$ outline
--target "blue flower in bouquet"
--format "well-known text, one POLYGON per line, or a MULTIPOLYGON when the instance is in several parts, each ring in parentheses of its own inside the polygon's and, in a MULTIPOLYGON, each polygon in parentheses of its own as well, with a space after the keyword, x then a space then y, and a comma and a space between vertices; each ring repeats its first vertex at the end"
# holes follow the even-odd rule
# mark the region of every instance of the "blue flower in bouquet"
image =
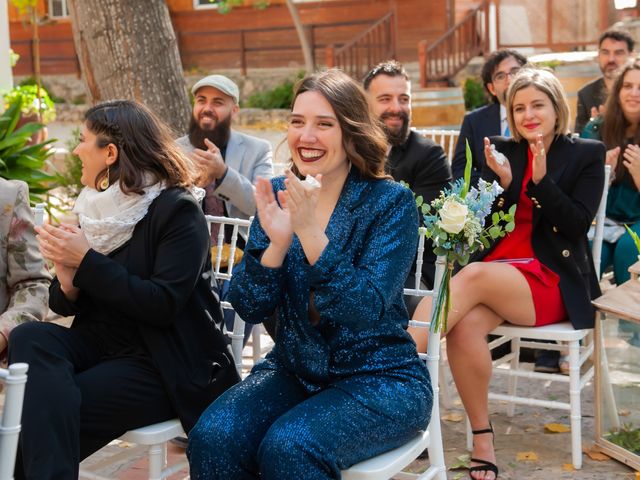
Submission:
POLYGON ((415 199, 423 214, 426 231, 426 237, 432 240, 435 254, 446 258, 447 264, 442 281, 431 324, 435 331, 446 330, 446 323, 450 305, 449 281, 455 264, 466 265, 474 252, 490 246, 490 241, 504 236, 515 228, 514 222, 516 205, 512 206, 507 213, 501 211, 491 214, 492 206, 495 200, 504 190, 496 181, 490 183, 481 178, 477 187, 470 187, 471 159, 471 152, 467 141, 466 150, 467 161, 464 178, 454 182, 429 204, 423 203, 422 197, 415 199))

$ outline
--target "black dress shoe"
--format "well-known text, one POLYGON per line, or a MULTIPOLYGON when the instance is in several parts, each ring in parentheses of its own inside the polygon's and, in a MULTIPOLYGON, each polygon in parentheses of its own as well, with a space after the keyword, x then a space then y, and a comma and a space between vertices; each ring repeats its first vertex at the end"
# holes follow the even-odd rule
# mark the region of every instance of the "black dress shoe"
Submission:
POLYGON ((559 362, 560 356, 560 352, 551 350, 538 350, 537 356, 534 368, 534 372, 547 373, 556 373, 560 372, 559 362))

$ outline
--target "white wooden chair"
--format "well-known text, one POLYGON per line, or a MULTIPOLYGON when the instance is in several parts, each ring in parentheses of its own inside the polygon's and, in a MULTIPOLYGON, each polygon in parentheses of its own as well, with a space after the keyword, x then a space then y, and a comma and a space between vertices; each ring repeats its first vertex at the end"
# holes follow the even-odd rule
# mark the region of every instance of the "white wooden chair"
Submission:
POLYGON ((22 409, 27 376, 28 365, 24 363, 16 363, 9 365, 8 369, 0 369, 0 382, 4 384, 4 405, 0 415, 0 480, 12 480, 14 477, 14 470, 19 437, 21 426, 22 409))
MULTIPOLYGON (((425 360, 431 377, 433 392, 433 404, 431 420, 427 429, 421 432, 406 444, 395 449, 359 463, 341 472, 343 480, 387 480, 392 477, 396 479, 415 479, 424 480, 431 479, 446 480, 446 467, 444 457, 440 419, 438 378, 439 370, 440 346, 440 334, 432 331, 428 322, 411 321, 410 326, 429 328, 428 345, 428 351, 426 355, 420 354, 421 358, 425 360), (420 474, 407 473, 402 471, 422 453, 426 447, 428 449, 430 465, 428 469, 420 474)), ((440 287, 440 282, 445 266, 445 261, 443 257, 439 257, 436 262, 435 283, 433 291, 420 289, 420 283, 422 256, 424 249, 424 229, 421 227, 417 257, 419 264, 416 270, 416 283, 414 289, 405 289, 403 294, 421 297, 428 296, 436 297, 440 287)))
MULTIPOLYGON (((235 258, 238 235, 248 240, 249 231, 253 216, 249 220, 234 218, 210 216, 205 216, 210 225, 219 225, 218 234, 215 240, 216 252, 216 257, 212 259, 214 280, 231 280, 234 265, 227 266, 222 260, 222 247, 225 242, 224 228, 230 225, 232 231, 229 246, 229 258, 235 258)), ((244 369, 249 369, 266 353, 261 344, 262 325, 254 325, 252 333, 252 363, 242 364, 242 353, 245 323, 239 316, 235 315, 233 332, 227 332, 232 340, 232 348, 238 371, 241 375, 244 369)), ((232 310, 232 305, 224 300, 221 304, 224 309, 232 310)))
MULTIPOLYGON (((489 392, 489 399, 507 402, 507 416, 513 416, 517 404, 564 410, 570 412, 572 456, 573 468, 580 469, 582 465, 581 432, 581 391, 594 375, 593 365, 582 374, 581 368, 594 351, 593 341, 587 342, 593 329, 575 330, 569 321, 549 325, 538 327, 525 327, 504 323, 490 333, 499 337, 488 345, 492 349, 511 340, 512 352, 493 362, 495 374, 508 376, 508 394, 489 392), (521 368, 519 357, 520 347, 561 351, 568 347, 569 351, 569 376, 556 373, 540 373, 521 368), (517 378, 522 378, 569 383, 569 402, 531 398, 517 395, 517 378), (510 362, 510 368, 506 369, 495 367, 510 362), (563 343, 543 343, 538 341, 550 340, 563 343)), ((599 272, 600 262, 600 252, 602 244, 605 212, 610 172, 608 165, 605 169, 605 185, 596 217, 596 233, 592 248, 595 272, 599 272)), ((467 426, 467 447, 472 450, 472 440, 468 423, 467 426)))
POLYGON ((459 130, 450 130, 428 129, 413 129, 419 134, 434 141, 442 147, 445 152, 448 161, 451 166, 453 158, 456 145, 460 132, 459 130))

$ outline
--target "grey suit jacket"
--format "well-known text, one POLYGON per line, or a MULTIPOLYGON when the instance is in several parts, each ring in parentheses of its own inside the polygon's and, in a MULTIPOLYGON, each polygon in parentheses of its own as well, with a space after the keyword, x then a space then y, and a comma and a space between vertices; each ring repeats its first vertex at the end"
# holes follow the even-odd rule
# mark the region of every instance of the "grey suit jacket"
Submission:
MULTIPOLYGON (((254 195, 254 183, 258 177, 270 178, 274 176, 271 145, 268 141, 233 130, 232 130, 226 150, 225 157, 225 162, 228 167, 227 173, 215 190, 216 195, 225 202, 226 210, 229 217, 246 219, 255 214, 256 206, 254 195)), ((185 153, 191 153, 194 149, 187 135, 175 140, 185 153)))

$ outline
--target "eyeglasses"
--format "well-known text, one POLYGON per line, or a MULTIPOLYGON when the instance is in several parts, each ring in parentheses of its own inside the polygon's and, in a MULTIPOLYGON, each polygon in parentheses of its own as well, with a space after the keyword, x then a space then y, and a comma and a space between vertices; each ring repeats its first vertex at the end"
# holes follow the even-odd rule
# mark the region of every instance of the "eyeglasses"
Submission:
POLYGON ((508 72, 499 72, 495 74, 492 78, 492 82, 495 83, 499 83, 504 82, 507 78, 508 77, 512 77, 516 75, 521 68, 519 67, 514 67, 508 72))

